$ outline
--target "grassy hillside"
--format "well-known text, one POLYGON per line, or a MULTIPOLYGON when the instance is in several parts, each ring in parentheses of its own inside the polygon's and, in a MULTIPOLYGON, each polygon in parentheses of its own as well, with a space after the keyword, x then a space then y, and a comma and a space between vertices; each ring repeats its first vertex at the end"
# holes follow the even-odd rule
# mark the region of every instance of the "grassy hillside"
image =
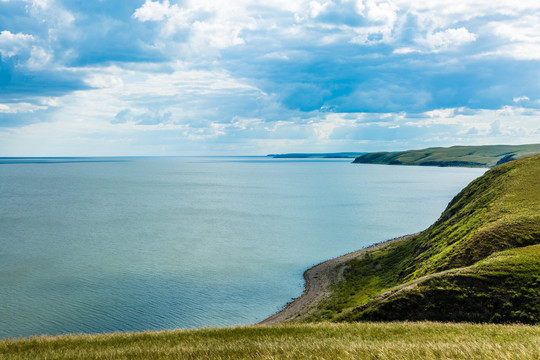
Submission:
POLYGON ((384 359, 415 360, 419 359, 516 360, 531 360, 540 358, 540 327, 516 325, 486 325, 422 323, 385 323, 290 325, 274 327, 244 327, 224 329, 207 329, 144 333, 75 336, 65 336, 53 338, 45 337, 14 341, 0 341, 0 358, 7 359, 349 359, 384 359))
POLYGON ((540 244, 523 248, 499 252, 469 267, 455 269, 423 277, 417 280, 393 289, 355 309, 343 319, 356 320, 422 320, 488 322, 519 322, 539 325, 540 303, 540 244))
POLYGON ((353 162, 360 163, 398 165, 442 166, 488 167, 492 167, 507 162, 540 153, 540 144, 533 144, 531 145, 500 145, 478 146, 455 146, 447 148, 430 148, 419 150, 413 150, 398 152, 378 152, 365 154, 356 158, 353 162))
POLYGON ((308 319, 312 321, 323 320, 345 321, 368 320, 429 320, 495 322, 519 322, 540 324, 540 244, 540 205, 540 154, 495 167, 471 183, 452 200, 437 222, 421 233, 405 241, 391 245, 348 263, 344 275, 345 280, 337 284, 333 295, 308 319))

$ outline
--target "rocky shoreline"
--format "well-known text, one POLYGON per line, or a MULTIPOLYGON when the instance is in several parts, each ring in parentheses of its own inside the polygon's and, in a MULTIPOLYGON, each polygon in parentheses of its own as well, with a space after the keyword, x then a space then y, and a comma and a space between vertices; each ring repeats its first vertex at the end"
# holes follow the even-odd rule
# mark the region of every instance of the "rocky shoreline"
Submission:
POLYGON ((305 282, 305 289, 301 296, 286 305, 283 309, 258 323, 258 325, 274 325, 293 320, 300 320, 310 314, 310 311, 322 300, 330 294, 330 286, 335 282, 339 281, 345 268, 345 263, 364 254, 368 251, 379 249, 390 244, 407 239, 416 234, 410 234, 381 242, 359 250, 326 261, 312 267, 305 271, 303 275, 305 282))

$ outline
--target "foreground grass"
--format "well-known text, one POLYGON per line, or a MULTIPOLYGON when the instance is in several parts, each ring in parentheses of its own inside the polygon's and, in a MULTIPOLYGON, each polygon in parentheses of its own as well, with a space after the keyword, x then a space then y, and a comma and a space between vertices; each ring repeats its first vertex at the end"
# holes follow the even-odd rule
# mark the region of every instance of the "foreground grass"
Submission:
POLYGON ((283 359, 341 359, 345 358, 366 359, 462 359, 523 360, 540 358, 540 327, 520 325, 485 325, 419 322, 415 323, 309 324, 286 325, 274 327, 259 327, 255 326, 220 329, 207 329, 123 334, 44 337, 16 340, 0 341, 0 358, 5 359, 283 359))

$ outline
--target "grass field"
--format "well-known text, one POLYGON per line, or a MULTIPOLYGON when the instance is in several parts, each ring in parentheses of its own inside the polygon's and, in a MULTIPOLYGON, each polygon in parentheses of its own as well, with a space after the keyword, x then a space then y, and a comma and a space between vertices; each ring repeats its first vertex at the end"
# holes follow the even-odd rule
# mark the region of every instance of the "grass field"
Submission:
POLYGON ((315 359, 366 359, 402 360, 433 359, 500 360, 535 360, 540 358, 540 327, 520 325, 491 325, 451 324, 421 322, 417 323, 309 324, 301 324, 271 327, 243 327, 223 329, 208 329, 126 334, 44 337, 15 341, 0 341, 0 358, 7 359, 315 359))
POLYGON ((456 146, 445 148, 440 147, 417 150, 412 150, 397 152, 374 152, 358 156, 353 162, 358 163, 397 165, 443 166, 487 167, 492 167, 496 165, 540 153, 540 144, 532 144, 528 145, 496 145, 474 146, 456 146))

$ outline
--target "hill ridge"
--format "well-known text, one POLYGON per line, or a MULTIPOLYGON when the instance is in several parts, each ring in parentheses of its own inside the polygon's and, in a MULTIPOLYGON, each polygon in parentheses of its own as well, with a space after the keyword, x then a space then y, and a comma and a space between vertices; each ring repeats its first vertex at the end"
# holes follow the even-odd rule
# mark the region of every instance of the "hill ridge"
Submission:
POLYGON ((463 189, 449 204, 438 220, 426 230, 406 240, 366 254, 348 262, 344 274, 345 280, 337 283, 331 296, 319 305, 318 310, 308 317, 309 321, 329 320, 340 321, 379 320, 425 320, 540 323, 540 264, 536 259, 540 258, 540 212, 540 154, 500 165, 490 170, 463 189), (505 251, 509 251, 523 263, 513 262, 529 271, 517 274, 509 269, 505 251), (401 293, 398 298, 380 295, 394 293, 398 287, 415 282, 424 287, 401 293), (491 267, 496 266, 498 271, 492 271, 482 262, 498 256, 507 262, 491 260, 491 267), (448 308, 444 314, 441 306, 444 302, 448 308), (408 309, 417 309, 417 314, 409 313, 408 309), (475 269, 476 273, 470 273, 467 269, 475 269))
POLYGON ((424 149, 393 152, 373 152, 361 155, 355 158, 354 163, 375 164, 400 165, 436 166, 445 167, 449 166, 468 167, 486 167, 490 168, 501 164, 540 153, 540 144, 528 144, 526 145, 493 145, 467 146, 457 145, 449 147, 433 147, 424 149))

